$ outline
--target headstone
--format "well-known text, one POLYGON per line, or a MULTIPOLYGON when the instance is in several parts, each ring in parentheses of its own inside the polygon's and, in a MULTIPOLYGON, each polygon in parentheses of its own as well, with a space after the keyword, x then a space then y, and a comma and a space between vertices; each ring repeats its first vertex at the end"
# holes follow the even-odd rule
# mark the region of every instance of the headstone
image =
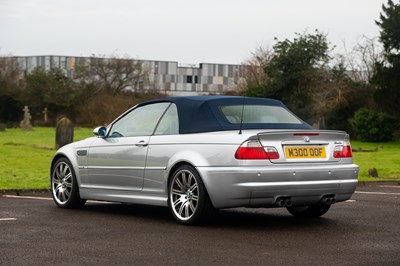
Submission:
POLYGON ((42 113, 43 113, 44 117, 43 116, 44 120, 44 123, 47 124, 48 122, 48 109, 49 108, 45 107, 42 113))
POLYGON ((25 106, 23 110, 24 111, 24 115, 23 119, 20 123, 20 125, 21 129, 27 131, 31 131, 32 129, 31 119, 32 117, 29 111, 29 110, 28 106, 25 106))
POLYGON ((6 124, 4 123, 0 123, 0 131, 5 131, 6 129, 6 124))
POLYGON ((56 149, 58 149, 63 146, 65 145, 73 142, 74 128, 72 122, 68 118, 64 117, 57 122, 56 129, 56 149))

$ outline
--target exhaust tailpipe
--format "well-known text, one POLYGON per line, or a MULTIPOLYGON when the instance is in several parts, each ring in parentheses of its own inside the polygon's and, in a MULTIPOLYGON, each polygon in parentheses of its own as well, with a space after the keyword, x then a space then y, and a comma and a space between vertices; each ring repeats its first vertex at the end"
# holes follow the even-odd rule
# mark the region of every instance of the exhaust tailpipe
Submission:
POLYGON ((276 200, 275 205, 279 206, 280 207, 288 207, 292 206, 292 200, 291 202, 290 198, 281 197, 276 200))
POLYGON ((281 207, 285 207, 286 205, 285 200, 279 199, 281 200, 277 200, 276 203, 277 205, 281 207))
POLYGON ((326 205, 331 205, 335 203, 336 201, 334 197, 325 197, 321 199, 321 202, 326 205))

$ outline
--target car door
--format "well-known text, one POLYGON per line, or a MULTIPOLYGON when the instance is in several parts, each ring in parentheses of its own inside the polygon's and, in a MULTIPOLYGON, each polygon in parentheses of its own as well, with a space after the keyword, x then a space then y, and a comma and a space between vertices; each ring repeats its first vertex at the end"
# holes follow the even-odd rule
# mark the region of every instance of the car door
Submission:
POLYGON ((167 169, 169 160, 179 147, 179 122, 178 113, 176 105, 172 103, 166 111, 158 124, 154 133, 151 137, 146 160, 146 167, 144 177, 144 184, 143 191, 154 194, 165 194, 165 170, 167 169))
POLYGON ((111 125, 108 130, 107 137, 95 139, 88 151, 88 165, 87 170, 90 187, 102 189, 125 190, 141 190, 143 186, 143 179, 149 140, 155 129, 161 117, 170 104, 166 102, 161 103, 157 103, 140 106, 127 113, 111 125))

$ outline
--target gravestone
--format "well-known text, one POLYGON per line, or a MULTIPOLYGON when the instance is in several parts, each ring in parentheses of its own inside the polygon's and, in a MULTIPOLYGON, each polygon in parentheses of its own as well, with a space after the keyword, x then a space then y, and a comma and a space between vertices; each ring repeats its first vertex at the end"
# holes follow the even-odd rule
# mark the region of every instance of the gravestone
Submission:
POLYGON ((58 149, 63 146, 65 145, 73 142, 74 128, 72 122, 68 118, 64 117, 57 122, 56 129, 56 149, 58 149))
POLYGON ((24 115, 23 119, 20 123, 20 125, 21 129, 27 131, 31 131, 32 129, 31 119, 32 117, 29 111, 29 110, 28 106, 25 106, 23 110, 24 111, 24 115))
POLYGON ((43 116, 44 122, 44 124, 47 125, 48 121, 48 109, 46 106, 43 111, 42 112, 42 113, 44 117, 43 116))

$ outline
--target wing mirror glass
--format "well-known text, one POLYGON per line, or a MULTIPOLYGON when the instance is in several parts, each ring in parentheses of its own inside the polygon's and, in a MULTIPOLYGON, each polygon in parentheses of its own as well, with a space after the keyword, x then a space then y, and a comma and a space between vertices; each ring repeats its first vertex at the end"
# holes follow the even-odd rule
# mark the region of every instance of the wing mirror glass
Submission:
POLYGON ((105 138, 106 136, 107 131, 106 127, 100 126, 102 127, 98 127, 93 130, 93 134, 98 137, 105 138))

